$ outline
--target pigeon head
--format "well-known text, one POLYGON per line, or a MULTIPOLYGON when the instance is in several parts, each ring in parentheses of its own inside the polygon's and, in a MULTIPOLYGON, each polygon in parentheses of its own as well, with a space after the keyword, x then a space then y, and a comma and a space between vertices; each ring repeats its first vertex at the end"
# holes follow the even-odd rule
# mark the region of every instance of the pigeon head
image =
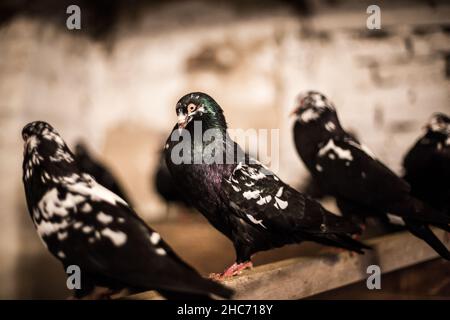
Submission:
POLYGON ((213 98, 204 93, 198 92, 194 92, 186 95, 181 98, 176 105, 176 112, 178 119, 178 129, 184 129, 193 121, 201 121, 205 129, 213 128, 226 129, 227 127, 226 121, 223 114, 223 110, 213 98))
POLYGON ((28 124, 22 129, 22 137, 24 141, 24 171, 26 174, 25 178, 29 178, 34 168, 44 163, 51 163, 56 165, 64 163, 66 165, 74 161, 73 156, 71 152, 63 140, 54 128, 48 123, 41 121, 36 121, 28 124))
POLYGON ((43 157, 57 156, 57 154, 63 152, 67 152, 70 156, 70 151, 65 143, 56 130, 49 124, 45 122, 41 121, 35 121, 28 124, 23 128, 22 133, 22 137, 24 141, 25 145, 25 151, 30 153, 35 152, 39 153, 43 157))
POLYGON ((427 128, 428 132, 435 134, 447 136, 450 136, 450 117, 442 113, 435 113, 431 118, 426 128, 427 128))
POLYGON ((43 121, 33 121, 35 122, 31 122, 26 125, 25 126, 22 131, 22 137, 25 142, 31 137, 36 136, 41 136, 45 130, 54 131, 55 131, 53 127, 49 124, 43 121))
POLYGON ((292 115, 295 115, 301 124, 306 124, 321 123, 324 121, 337 120, 335 107, 331 101, 327 99, 327 97, 319 92, 315 91, 309 91, 302 93, 298 96, 298 106, 292 113, 292 115))

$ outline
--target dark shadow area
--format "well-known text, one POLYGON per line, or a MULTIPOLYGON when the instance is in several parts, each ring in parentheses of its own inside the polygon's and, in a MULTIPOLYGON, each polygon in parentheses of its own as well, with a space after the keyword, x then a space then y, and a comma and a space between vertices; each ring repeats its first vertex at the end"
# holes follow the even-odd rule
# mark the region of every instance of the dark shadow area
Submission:
MULTIPOLYGON (((82 18, 82 28, 76 32, 97 40, 103 40, 113 34, 121 17, 125 17, 130 21, 134 21, 139 12, 149 7, 156 10, 161 6, 183 1, 175 0, 76 0, 41 0, 37 1, 29 0, 5 0, 0 2, 0 25, 7 23, 17 17, 23 16, 38 19, 65 27, 66 21, 70 14, 66 13, 67 7, 71 5, 76 5, 80 7, 82 18)), ((303 16, 311 14, 312 11, 310 1, 300 0, 289 0, 279 1, 269 0, 259 1, 257 7, 252 0, 246 0, 242 1, 216 1, 217 6, 228 6, 238 14, 248 13, 250 11, 267 11, 284 4, 291 6, 296 13, 303 16)))

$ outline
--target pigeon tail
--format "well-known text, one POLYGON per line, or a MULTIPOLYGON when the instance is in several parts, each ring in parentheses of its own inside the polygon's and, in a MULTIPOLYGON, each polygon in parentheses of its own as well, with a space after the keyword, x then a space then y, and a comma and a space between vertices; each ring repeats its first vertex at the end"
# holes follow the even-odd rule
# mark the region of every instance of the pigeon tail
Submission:
POLYGON ((409 219, 404 219, 407 227, 410 232, 417 237, 423 240, 439 254, 443 258, 450 261, 450 252, 446 247, 436 236, 426 224, 409 219))
POLYGON ((356 234, 360 235, 363 231, 360 225, 347 218, 338 216, 330 212, 324 216, 324 222, 323 226, 326 228, 326 232, 335 233, 342 233, 354 235, 356 234))
POLYGON ((372 248, 352 238, 348 235, 344 234, 338 234, 332 233, 330 234, 320 234, 314 235, 313 241, 320 243, 325 245, 332 246, 356 252, 360 254, 364 254, 364 249, 371 250, 372 248))
POLYGON ((184 299, 195 300, 208 298, 212 299, 211 294, 225 299, 230 299, 235 291, 213 280, 208 279, 202 277, 195 272, 190 275, 185 275, 184 279, 189 286, 183 287, 184 288, 174 286, 173 288, 167 287, 163 289, 157 289, 157 291, 163 294, 166 298, 171 298, 178 297, 178 299, 184 299))
POLYGON ((409 197, 400 203, 395 204, 388 209, 388 211, 397 214, 403 218, 410 219, 417 221, 421 221, 422 223, 429 224, 439 227, 450 224, 450 216, 435 209, 423 202, 413 197, 407 196, 409 197))

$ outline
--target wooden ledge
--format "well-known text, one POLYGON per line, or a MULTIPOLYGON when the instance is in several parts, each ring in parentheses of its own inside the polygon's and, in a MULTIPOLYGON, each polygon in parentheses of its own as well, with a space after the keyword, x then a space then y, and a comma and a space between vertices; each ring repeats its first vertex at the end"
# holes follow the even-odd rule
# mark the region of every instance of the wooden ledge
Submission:
MULTIPOLYGON (((373 250, 367 251, 363 256, 344 251, 329 251, 317 256, 294 258, 256 267, 251 270, 245 271, 240 275, 224 281, 226 285, 237 291, 233 299, 300 299, 368 279, 367 266, 376 264, 380 267, 382 273, 387 273, 437 258, 438 256, 426 243, 407 232, 401 232, 395 234, 387 235, 367 240, 366 243, 372 246, 373 250)), ((129 299, 159 299, 161 298, 154 290, 127 297, 129 299)), ((450 241, 443 230, 434 229, 435 234, 450 248, 450 241)))

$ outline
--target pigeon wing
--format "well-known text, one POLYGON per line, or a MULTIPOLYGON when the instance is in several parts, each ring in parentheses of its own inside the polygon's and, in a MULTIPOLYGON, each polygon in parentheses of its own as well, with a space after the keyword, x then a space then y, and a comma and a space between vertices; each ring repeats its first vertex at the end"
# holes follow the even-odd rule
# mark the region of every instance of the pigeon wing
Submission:
POLYGON ((383 203, 387 203, 403 198, 410 190, 409 185, 378 160, 370 150, 355 139, 348 136, 336 137, 327 141, 320 147, 316 157, 314 175, 322 181, 326 181, 330 188, 336 191, 338 196, 349 199, 359 199, 364 204, 368 206, 374 205, 378 206, 383 203))
POLYGON ((283 182, 272 172, 255 160, 248 164, 239 163, 234 169, 229 178, 224 180, 222 189, 224 200, 229 204, 231 212, 251 225, 268 232, 286 233, 287 234, 301 232, 315 233, 338 232, 347 232, 352 233, 357 231, 357 227, 338 217, 328 212, 317 202, 305 195, 298 192, 283 182))
MULTIPOLYGON (((202 277, 176 255, 172 249, 162 240, 159 234, 147 226, 128 205, 125 201, 84 174, 73 183, 60 185, 58 188, 52 189, 45 195, 38 206, 44 209, 39 214, 50 214, 51 209, 59 208, 59 220, 54 220, 54 226, 63 226, 55 232, 48 232, 43 235, 50 250, 65 264, 76 264, 89 275, 112 279, 126 286, 145 289, 161 289, 200 294, 217 293, 225 293, 223 287, 202 277)), ((42 230, 49 230, 48 223, 42 230)), ((39 233, 39 220, 37 223, 39 233)))

